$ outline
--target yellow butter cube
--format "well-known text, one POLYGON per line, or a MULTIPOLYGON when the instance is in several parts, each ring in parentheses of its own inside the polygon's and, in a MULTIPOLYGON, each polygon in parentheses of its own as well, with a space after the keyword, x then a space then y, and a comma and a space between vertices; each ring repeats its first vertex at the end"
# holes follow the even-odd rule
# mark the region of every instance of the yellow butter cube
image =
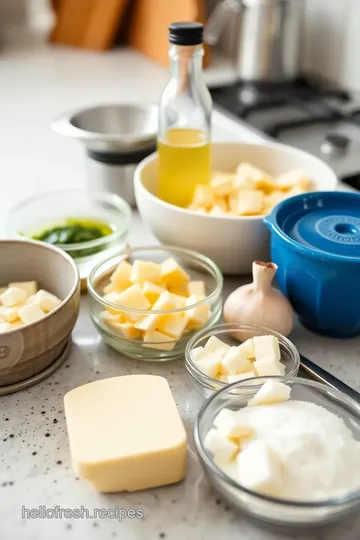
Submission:
MULTIPOLYGON (((134 284, 123 292, 118 294, 115 303, 120 307, 124 307, 129 309, 133 308, 141 310, 148 310, 152 306, 144 294, 139 284, 134 284)), ((136 321, 143 317, 143 314, 138 312, 126 311, 126 317, 132 320, 132 321, 136 321)))
POLYGON ((187 297, 188 295, 187 283, 183 283, 182 285, 168 288, 169 292, 176 295, 184 297, 187 297))
POLYGON ((263 208, 264 200, 264 196, 262 192, 258 191, 245 191, 240 192, 237 202, 237 211, 238 215, 256 215, 261 214, 263 208))
POLYGON ((216 197, 222 197, 229 194, 233 191, 233 183, 235 176, 234 174, 225 173, 221 172, 215 172, 210 182, 210 186, 213 192, 216 197))
MULTIPOLYGON (((208 303, 205 303, 201 305, 193 308, 186 311, 186 317, 188 321, 188 329, 198 329, 204 326, 208 320, 210 316, 210 307, 208 303)), ((187 300, 186 305, 190 306, 197 303, 202 299, 195 295, 191 295, 187 300)))
POLYGON ((175 309, 178 307, 177 302, 176 295, 174 295, 168 292, 169 291, 164 291, 152 306, 152 310, 168 310, 175 309))
POLYGON ((136 329, 133 323, 131 322, 113 322, 109 325, 117 334, 126 339, 132 340, 141 338, 142 334, 140 330, 136 329))
POLYGON ((155 330, 158 326, 158 324, 162 317, 164 317, 163 315, 155 314, 150 314, 138 320, 135 324, 135 328, 146 332, 155 330))
POLYGON ((145 281, 142 285, 142 290, 144 294, 150 303, 153 304, 160 296, 165 290, 164 286, 149 281, 145 281))
POLYGON ((163 317, 159 322, 157 329, 161 332, 175 339, 180 339, 184 332, 187 325, 187 319, 180 314, 172 314, 163 317))
POLYGON ((177 262, 174 258, 169 258, 161 264, 161 275, 162 279, 168 287, 179 287, 186 283, 190 280, 190 276, 188 274, 177 262))
POLYGON ((201 207, 207 209, 211 208, 214 203, 214 194, 210 186, 198 184, 195 188, 191 205, 193 208, 197 208, 201 207))
POLYGON ((30 296, 35 295, 37 291, 37 283, 34 281, 30 281, 26 282, 14 282, 9 284, 9 287, 13 287, 24 290, 27 298, 30 296))
POLYGON ((186 297, 171 293, 172 298, 174 301, 176 308, 182 308, 186 306, 186 297))
POLYGON ((116 322, 120 322, 123 320, 120 312, 113 313, 113 312, 108 309, 106 309, 99 314, 100 318, 110 327, 112 323, 116 322))
POLYGON ((245 162, 241 162, 237 167, 236 172, 237 177, 241 177, 250 179, 254 181, 255 183, 260 182, 263 180, 272 180, 271 176, 263 170, 251 164, 245 162))
POLYGON ((0 307, 0 314, 1 320, 10 323, 14 322, 18 317, 18 308, 16 307, 7 307, 3 306, 5 307, 0 307))
POLYGON ((279 176, 276 180, 276 185, 278 189, 284 190, 288 190, 292 188, 296 185, 303 188, 305 192, 311 188, 312 181, 304 171, 299 169, 297 169, 285 173, 279 176))
POLYGON ((131 276, 131 282, 135 283, 147 281, 155 283, 159 283, 161 280, 161 269, 159 264, 150 261, 136 260, 133 264, 131 276))
POLYGON ((132 265, 123 259, 117 266, 115 270, 112 274, 110 280, 114 285, 118 289, 122 291, 131 285, 131 281, 132 265))
POLYGON ((171 351, 176 345, 176 341, 171 337, 163 333, 156 331, 145 332, 143 339, 143 346, 146 347, 161 350, 171 351))
POLYGON ((194 295, 198 296, 200 298, 204 298, 206 295, 206 289, 204 281, 198 280, 196 281, 190 281, 187 286, 188 290, 188 294, 189 296, 194 295))

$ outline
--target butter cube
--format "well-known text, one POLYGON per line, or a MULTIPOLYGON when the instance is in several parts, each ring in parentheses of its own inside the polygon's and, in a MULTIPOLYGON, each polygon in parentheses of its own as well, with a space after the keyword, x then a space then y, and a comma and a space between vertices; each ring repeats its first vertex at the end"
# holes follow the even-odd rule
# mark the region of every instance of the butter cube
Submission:
POLYGON ((245 175, 241 173, 242 174, 236 174, 233 184, 233 190, 235 193, 244 190, 254 190, 255 188, 255 180, 252 178, 245 175))
POLYGON ((184 283, 178 286, 170 287, 168 288, 169 292, 178 296, 187 297, 188 295, 187 283, 184 283))
POLYGON ((239 438, 247 436, 253 433, 253 429, 243 420, 241 416, 236 414, 236 412, 226 408, 223 408, 219 413, 214 420, 213 424, 219 431, 222 435, 228 438, 239 438))
POLYGON ((152 307, 153 310, 169 310, 178 308, 177 304, 177 300, 174 295, 168 292, 169 291, 164 291, 157 300, 152 307))
POLYGON ((106 285, 103 289, 104 295, 107 295, 112 293, 113 292, 122 292, 117 290, 114 283, 110 282, 110 283, 106 285))
POLYGON ((163 315, 155 314, 149 314, 136 321, 135 326, 137 329, 148 332, 157 329, 158 325, 160 321, 164 316, 163 315))
POLYGON ((115 285, 116 289, 122 291, 131 286, 131 281, 132 265, 123 259, 117 266, 110 278, 110 281, 115 285))
POLYGON ((251 338, 249 339, 248 339, 240 345, 239 344, 239 348, 246 358, 251 359, 255 358, 255 351, 254 344, 252 338, 251 338))
MULTIPOLYGON (((204 326, 208 320, 210 316, 210 307, 208 303, 201 304, 202 305, 186 310, 186 317, 188 321, 188 328, 193 329, 198 329, 204 326)), ((191 295, 186 301, 186 306, 191 306, 201 300, 203 300, 195 295, 191 295)))
POLYGON ((239 215, 256 215, 261 214, 263 206, 264 200, 264 196, 262 192, 258 191, 251 191, 245 190, 240 192, 238 197, 236 210, 239 215))
POLYGON ((208 213, 209 215, 217 217, 223 217, 228 215, 228 212, 219 206, 218 205, 214 205, 210 211, 208 213))
POLYGON ((277 188, 283 190, 287 190, 292 188, 297 185, 302 187, 305 191, 311 189, 311 185, 312 183, 308 176, 304 171, 299 169, 296 169, 285 173, 279 176, 276 180, 276 184, 277 188))
POLYGON ((216 351, 215 353, 208 354, 200 358, 196 366, 207 376, 215 379, 220 372, 221 366, 220 358, 216 355, 216 351))
POLYGON ((215 196, 220 197, 225 196, 231 193, 233 189, 233 182, 236 175, 222 172, 215 172, 210 182, 210 186, 215 196))
POLYGON ((202 208, 209 209, 213 206, 214 202, 214 194, 210 186, 198 184, 195 188, 191 205, 195 208, 198 207, 202 208))
POLYGON ((197 362, 202 358, 206 356, 206 352, 204 348, 204 347, 199 346, 199 347, 192 349, 191 353, 190 354, 192 361, 196 363, 197 362))
MULTIPOLYGON (((179 294, 170 293, 173 300, 176 306, 176 308, 182 308, 186 306, 186 298, 183 296, 177 295, 179 294)), ((183 317, 185 313, 182 313, 182 315, 183 317)))
POLYGON ((41 289, 34 295, 33 303, 36 304, 46 313, 50 312, 57 308, 61 303, 60 299, 54 295, 46 291, 41 289))
POLYGON ((170 351, 175 347, 176 343, 173 338, 162 333, 157 331, 149 331, 144 334, 143 341, 143 346, 160 350, 170 351))
POLYGON ((165 315, 162 319, 158 324, 158 330, 163 333, 172 337, 173 338, 178 340, 183 334, 187 325, 187 319, 180 314, 172 314, 170 315, 165 315))
POLYGON ((222 434, 219 430, 212 428, 206 435, 204 439, 204 445, 206 450, 212 454, 214 459, 219 463, 227 462, 231 461, 239 449, 238 445, 233 441, 232 441, 222 434))
POLYGON ((133 323, 129 322, 122 322, 112 321, 107 324, 117 333, 117 334, 126 339, 133 340, 141 338, 142 334, 140 330, 136 329, 133 323))
POLYGON ((227 376, 227 380, 228 384, 232 384, 236 382, 242 381, 247 379, 252 378, 257 376, 255 372, 256 371, 251 370, 249 371, 238 374, 233 375, 229 375, 227 376))
POLYGON ((288 400, 291 392, 291 388, 285 384, 282 383, 275 380, 267 380, 263 385, 258 391, 253 398, 248 401, 248 406, 270 405, 271 404, 280 403, 288 400))
POLYGON ((241 162, 237 167, 236 172, 237 177, 241 177, 250 179, 254 181, 255 183, 260 182, 264 180, 270 180, 273 178, 263 170, 251 164, 245 162, 241 162))
POLYGON ((19 308, 18 313, 18 315, 22 322, 25 324, 33 323, 34 322, 45 316, 46 314, 41 308, 38 304, 29 304, 23 306, 19 308))
POLYGON ((220 208, 222 210, 226 213, 228 213, 229 208, 228 204, 227 200, 228 201, 227 197, 224 197, 220 198, 216 198, 215 201, 213 208, 216 207, 220 208))
POLYGON ((251 365, 251 363, 242 352, 239 347, 230 347, 225 356, 221 362, 221 368, 222 374, 227 375, 234 375, 246 371, 251 365))
POLYGON ((18 308, 16 307, 1 307, 0 310, 0 314, 1 320, 10 323, 14 322, 18 317, 18 308))
POLYGON ((277 495, 281 494, 282 482, 282 475, 281 464, 276 455, 262 440, 256 440, 250 442, 244 449, 240 451, 237 457, 238 480, 240 484, 247 488, 266 495, 277 495))
POLYGON ((95 490, 106 493, 111 492, 144 490, 181 481, 185 473, 187 450, 186 433, 168 384, 165 378, 151 375, 130 375, 105 379, 89 383, 68 392, 64 398, 64 405, 72 463, 76 475, 89 481, 95 490))
POLYGON ((121 322, 122 318, 120 313, 114 313, 107 309, 99 313, 100 318, 107 324, 108 324, 110 327, 112 323, 117 322, 121 322))
POLYGON ((208 339, 208 340, 204 347, 206 352, 213 352, 218 349, 224 349, 229 350, 230 346, 225 343, 218 338, 214 335, 208 339))
POLYGON ((34 281, 29 281, 27 282, 14 282, 9 284, 9 287, 11 287, 24 290, 26 294, 26 297, 28 297, 36 294, 37 290, 37 283, 34 281))
POLYGON ((11 329, 11 324, 6 322, 0 322, 0 333, 1 333, 5 332, 11 329))
POLYGON ((267 358, 271 358, 277 361, 280 361, 280 352, 279 341, 275 336, 271 335, 267 335, 263 336, 257 336, 253 338, 254 347, 256 360, 262 360, 267 358))
POLYGON ((0 295, 0 300, 3 305, 7 307, 12 307, 16 305, 22 304, 25 302, 26 298, 26 292, 22 289, 11 287, 9 287, 4 293, 0 295))
POLYGON ((140 282, 141 283, 147 281, 155 283, 159 283, 161 279, 161 270, 160 265, 150 261, 136 260, 133 264, 131 276, 131 282, 134 283, 140 282))
POLYGON ((166 289, 162 286, 158 284, 153 283, 149 281, 145 281, 142 285, 142 290, 144 294, 150 303, 151 304, 153 304, 165 290, 166 289))
POLYGON ((263 359, 254 361, 253 366, 255 369, 258 376, 283 376, 285 373, 285 367, 282 363, 278 361, 273 358, 265 358, 263 359))
MULTIPOLYGON (((133 308, 141 310, 148 310, 150 307, 150 303, 144 294, 139 284, 134 284, 121 293, 117 294, 116 304, 129 309, 133 308)), ((132 320, 132 321, 136 321, 143 317, 144 314, 130 311, 126 311, 126 317, 132 320)))
POLYGON ((162 279, 168 287, 178 287, 182 285, 187 283, 190 279, 190 277, 184 269, 178 264, 174 258, 169 258, 162 263, 161 264, 161 275, 162 279))

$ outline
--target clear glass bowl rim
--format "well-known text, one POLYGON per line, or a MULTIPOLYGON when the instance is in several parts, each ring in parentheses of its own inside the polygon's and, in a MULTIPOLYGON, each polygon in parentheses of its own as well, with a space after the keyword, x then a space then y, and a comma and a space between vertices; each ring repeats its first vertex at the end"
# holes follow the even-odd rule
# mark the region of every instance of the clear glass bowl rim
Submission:
POLYGON ((126 224, 123 230, 116 231, 103 237, 85 242, 66 244, 52 244, 61 249, 69 253, 72 251, 79 251, 91 248, 95 248, 126 236, 129 230, 132 213, 130 206, 126 201, 116 194, 104 191, 95 191, 78 188, 70 188, 66 189, 43 192, 34 196, 27 197, 11 208, 8 216, 7 231, 10 237, 25 238, 19 232, 13 229, 9 223, 17 212, 22 210, 29 204, 39 202, 44 199, 58 195, 61 196, 68 194, 70 196, 76 193, 81 194, 87 197, 91 194, 92 198, 112 205, 115 210, 121 211, 126 219, 126 224))
POLYGON ((195 251, 168 245, 148 246, 139 246, 127 248, 99 262, 90 272, 87 283, 89 292, 91 296, 104 306, 123 311, 128 312, 140 313, 144 315, 166 315, 178 313, 186 311, 208 303, 214 302, 218 300, 221 294, 223 286, 223 276, 218 266, 209 258, 195 251), (130 308, 109 302, 99 295, 95 289, 94 277, 97 272, 102 266, 121 256, 128 257, 142 251, 154 251, 158 252, 165 251, 176 253, 179 257, 184 256, 190 257, 197 261, 202 263, 211 269, 212 274, 216 282, 216 287, 210 294, 200 301, 194 304, 184 307, 168 310, 147 310, 134 308, 130 308))
POLYGON ((301 508, 306 508, 310 510, 326 506, 333 507, 346 504, 356 500, 360 501, 360 489, 350 492, 346 495, 323 500, 311 501, 299 501, 286 499, 282 499, 261 494, 246 488, 240 485, 218 468, 206 453, 199 432, 199 425, 204 414, 209 405, 221 395, 227 393, 231 390, 238 388, 249 390, 249 395, 253 395, 259 386, 248 384, 257 379, 262 380, 258 385, 264 384, 268 379, 277 380, 285 384, 296 384, 311 387, 321 391, 326 389, 327 393, 343 402, 349 407, 356 410, 360 418, 360 405, 354 400, 343 393, 325 384, 299 377, 283 377, 269 376, 267 377, 258 377, 236 382, 224 388, 218 390, 204 402, 197 416, 194 427, 194 439, 196 448, 201 459, 208 469, 219 478, 236 489, 260 500, 282 506, 301 508))
POLYGON ((293 356, 294 362, 295 365, 286 377, 291 377, 296 375, 300 366, 300 356, 298 351, 294 344, 287 338, 281 334, 273 330, 266 327, 248 324, 234 323, 223 323, 198 331, 189 341, 185 350, 185 365, 190 374, 201 384, 214 391, 213 384, 215 383, 224 388, 228 388, 230 384, 210 377, 201 371, 191 359, 191 352, 197 343, 202 340, 205 335, 209 334, 217 336, 218 333, 229 333, 233 331, 250 330, 264 332, 264 335, 271 334, 278 338, 280 342, 285 343, 289 348, 293 356))

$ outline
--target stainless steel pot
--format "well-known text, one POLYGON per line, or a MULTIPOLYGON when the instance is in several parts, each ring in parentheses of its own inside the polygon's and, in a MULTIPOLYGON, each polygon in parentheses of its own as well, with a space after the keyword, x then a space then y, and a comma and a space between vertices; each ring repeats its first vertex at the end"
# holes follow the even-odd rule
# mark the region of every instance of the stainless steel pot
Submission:
POLYGON ((300 74, 300 34, 302 19, 303 0, 224 0, 215 9, 209 19, 205 33, 205 41, 210 44, 215 44, 226 22, 236 13, 241 13, 241 22, 239 34, 239 44, 237 62, 237 68, 239 79, 250 82, 283 82, 291 80, 300 74))
POLYGON ((116 193, 125 199, 130 205, 135 206, 135 201, 133 187, 133 174, 137 164, 156 149, 156 143, 158 120, 158 108, 154 105, 125 105, 119 104, 92 107, 67 113, 54 120, 51 127, 56 132, 78 140, 85 145, 88 182, 91 189, 116 193))

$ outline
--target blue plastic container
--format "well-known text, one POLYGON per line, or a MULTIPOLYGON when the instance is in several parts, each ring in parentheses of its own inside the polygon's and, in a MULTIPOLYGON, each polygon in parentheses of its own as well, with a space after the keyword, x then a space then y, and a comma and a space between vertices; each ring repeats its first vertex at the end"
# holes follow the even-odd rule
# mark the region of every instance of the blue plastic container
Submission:
POLYGON ((263 220, 271 232, 271 259, 279 267, 276 276, 281 290, 289 299, 302 324, 315 332, 333 337, 352 337, 360 335, 360 194, 341 192, 314 192, 290 198, 277 205, 263 220))

